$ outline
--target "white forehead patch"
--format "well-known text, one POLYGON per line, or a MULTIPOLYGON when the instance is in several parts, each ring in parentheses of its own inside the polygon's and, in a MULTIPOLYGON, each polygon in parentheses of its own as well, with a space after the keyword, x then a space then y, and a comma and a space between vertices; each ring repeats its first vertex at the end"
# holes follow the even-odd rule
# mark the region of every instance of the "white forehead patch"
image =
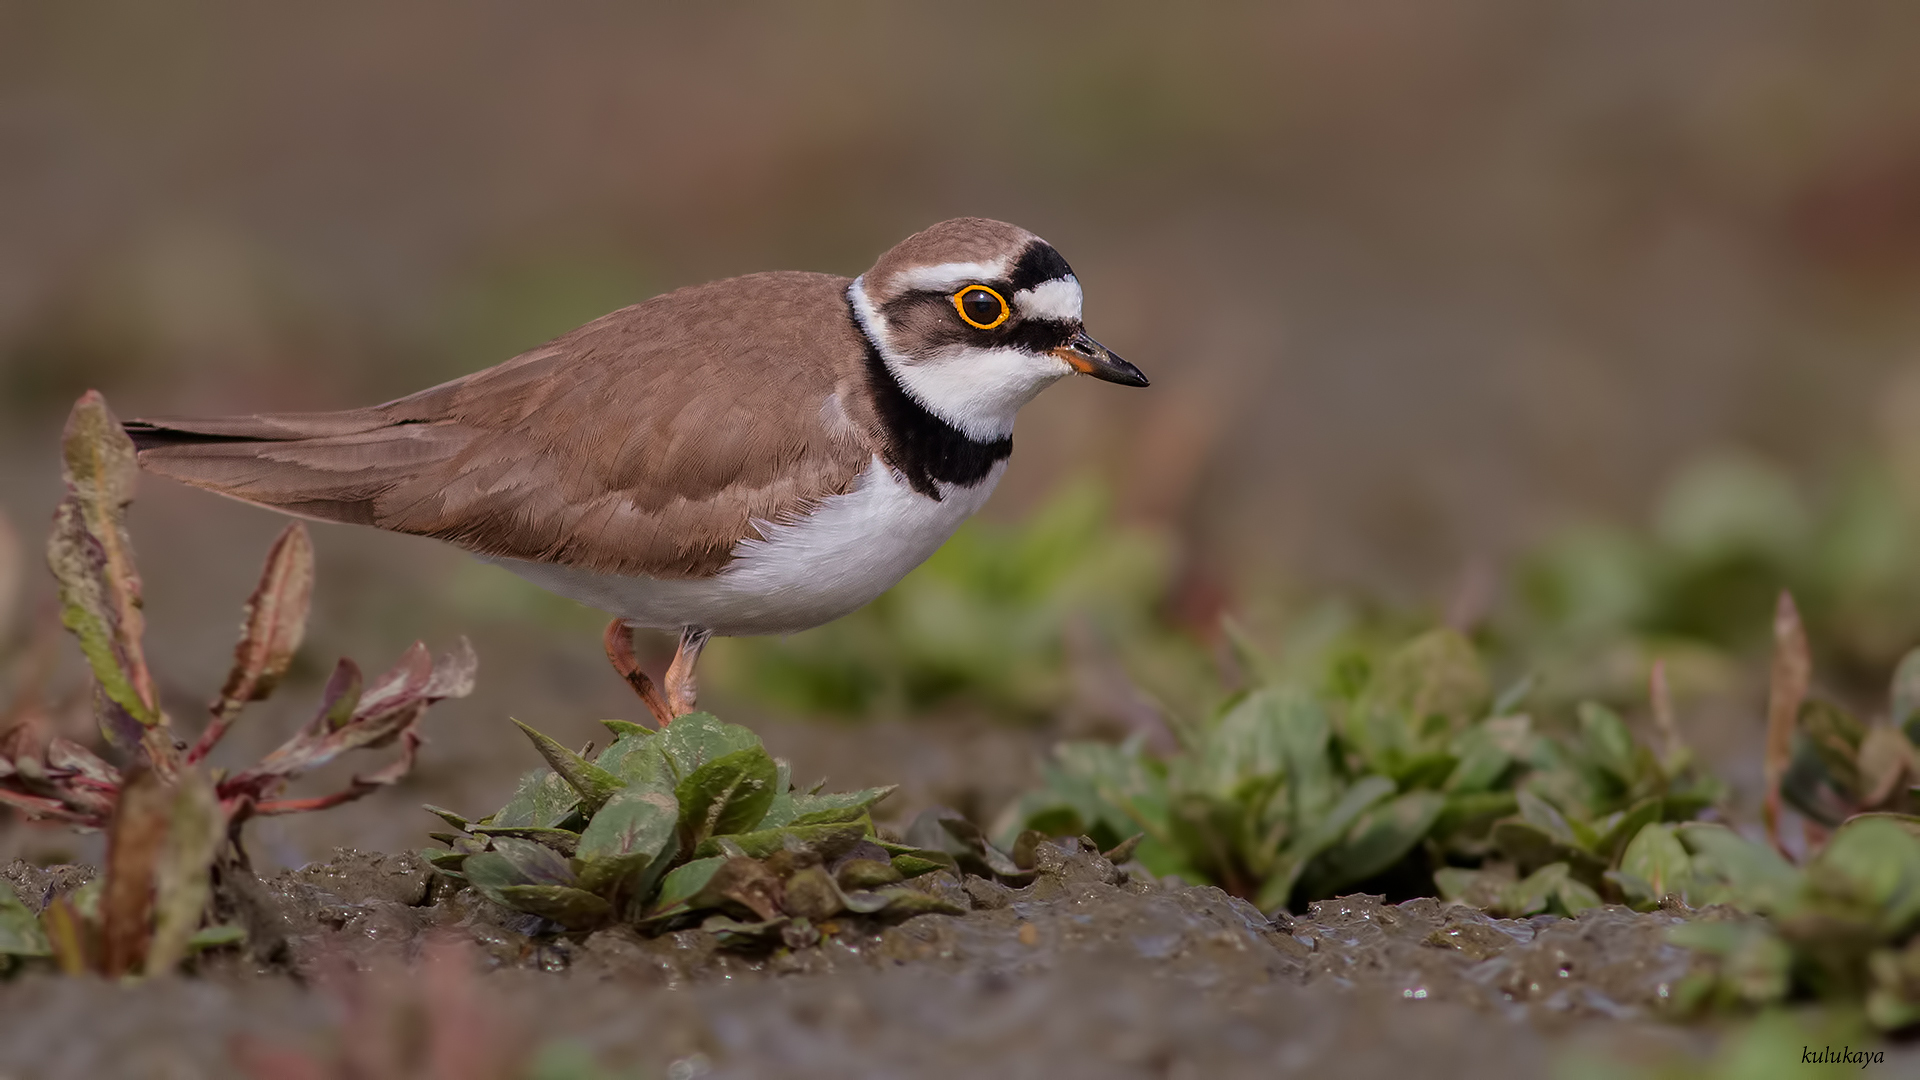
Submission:
POLYGON ((1007 272, 1007 263, 1005 259, 989 263, 947 263, 913 268, 900 273, 896 279, 902 291, 949 291, 967 284, 994 280, 1004 277, 1007 272))
POLYGON ((1077 323, 1082 317, 1083 295, 1081 287, 1074 275, 1069 274, 1064 277, 1043 282, 1031 289, 1016 292, 1012 301, 1025 318, 1077 323))

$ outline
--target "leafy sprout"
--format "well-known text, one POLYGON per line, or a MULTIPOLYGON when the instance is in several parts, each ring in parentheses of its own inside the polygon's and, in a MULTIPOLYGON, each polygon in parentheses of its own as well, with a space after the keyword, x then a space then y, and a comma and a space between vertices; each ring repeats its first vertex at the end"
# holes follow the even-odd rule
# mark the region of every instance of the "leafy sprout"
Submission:
POLYGON ((959 909, 931 893, 905 885, 906 879, 958 865, 948 851, 889 842, 876 834, 868 811, 894 789, 887 787, 840 794, 794 788, 786 764, 771 757, 751 730, 694 712, 658 731, 622 721, 606 721, 614 741, 590 760, 525 725, 519 725, 549 766, 525 776, 513 800, 492 815, 472 820, 439 807, 427 807, 456 831, 433 834, 449 848, 427 856, 440 873, 465 881, 491 900, 577 931, 622 923, 653 930, 698 923, 734 945, 783 942, 796 947, 817 941, 820 923, 842 914, 895 916, 959 909))
POLYGON ((1185 732, 1177 753, 1153 756, 1138 738, 1118 746, 1089 742, 1065 743, 1048 764, 1043 785, 1008 809, 995 831, 1004 838, 1027 828, 1051 835, 1087 833, 1103 845, 1143 831, 1137 857, 1150 870, 1218 884, 1272 911, 1371 884, 1399 892, 1433 891, 1521 915, 1547 910, 1569 913, 1627 895, 1609 875, 1639 831, 1651 823, 1691 818, 1719 797, 1718 785, 1701 775, 1675 735, 1659 753, 1635 740, 1620 717, 1602 706, 1587 702, 1570 730, 1545 731, 1518 709, 1525 685, 1495 699, 1475 647, 1453 630, 1425 632, 1376 661, 1364 655, 1333 655, 1324 681, 1277 681, 1239 697, 1210 721, 1185 732))

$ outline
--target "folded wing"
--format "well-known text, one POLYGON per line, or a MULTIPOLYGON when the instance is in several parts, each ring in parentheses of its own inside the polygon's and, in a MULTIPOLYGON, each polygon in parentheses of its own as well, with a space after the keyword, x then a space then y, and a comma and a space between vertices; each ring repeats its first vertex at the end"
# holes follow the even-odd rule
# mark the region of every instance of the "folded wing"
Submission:
POLYGON ((819 318, 820 304, 838 311, 844 280, 820 275, 770 274, 684 290, 615 313, 504 364, 381 406, 338 412, 133 421, 127 425, 144 468, 241 500, 315 519, 368 525, 445 540, 480 554, 554 562, 600 572, 675 578, 716 574, 760 521, 793 520, 829 495, 847 491, 872 456, 869 435, 833 405, 859 375, 851 326, 819 318), (743 306, 760 317, 741 323, 743 306))

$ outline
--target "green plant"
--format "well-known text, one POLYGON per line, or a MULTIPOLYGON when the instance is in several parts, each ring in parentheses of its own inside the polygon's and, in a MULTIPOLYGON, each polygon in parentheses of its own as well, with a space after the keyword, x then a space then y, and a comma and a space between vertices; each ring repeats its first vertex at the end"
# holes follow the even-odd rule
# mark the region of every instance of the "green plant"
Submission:
POLYGON ((1849 819, 1804 866, 1796 867, 1765 843, 1742 836, 1723 826, 1703 823, 1651 827, 1638 838, 1622 872, 1642 879, 1631 891, 1671 895, 1697 906, 1723 904, 1764 918, 1703 917, 1673 928, 1671 938, 1712 958, 1710 968, 1675 988, 1674 1004, 1685 1013, 1713 1006, 1765 1006, 1805 997, 1864 1004, 1868 1021, 1882 1029, 1904 1028, 1920 1021, 1920 859, 1920 820, 1906 815, 1868 814, 1849 819))
POLYGON ((433 834, 451 849, 428 854, 439 872, 465 881, 494 901, 579 931, 622 922, 654 930, 699 921, 731 945, 780 940, 797 947, 818 939, 821 923, 843 913, 893 915, 958 910, 933 894, 903 885, 904 879, 956 865, 950 854, 887 842, 875 833, 868 810, 893 788, 834 794, 793 789, 786 764, 771 757, 750 730, 693 712, 658 730, 622 721, 603 721, 616 738, 591 760, 520 724, 549 767, 525 776, 515 797, 495 814, 474 821, 439 807, 427 808, 459 831, 433 834))
POLYGON ((1623 894, 1607 876, 1638 831, 1648 823, 1692 817, 1716 798, 1718 786, 1698 773, 1661 707, 1666 746, 1661 754, 1635 742, 1619 716, 1596 704, 1583 704, 1572 731, 1545 732, 1518 710, 1525 684, 1492 701, 1485 669, 1473 646, 1460 634, 1442 628, 1421 635, 1384 657, 1333 650, 1321 681, 1282 681, 1244 694, 1205 724, 1182 730, 1180 751, 1164 759, 1150 755, 1138 738, 1121 745, 1075 742, 1057 748, 1040 788, 1012 805, 995 830, 1004 839, 1028 828, 1050 835, 1087 833, 1104 847, 1136 831, 1145 833, 1136 856, 1150 870, 1218 884, 1268 910, 1328 896, 1370 881, 1413 892, 1430 888, 1520 914, 1546 910, 1570 912, 1623 894))
POLYGON ((63 434, 66 495, 57 509, 47 557, 59 588, 62 621, 78 641, 93 674, 95 715, 114 762, 73 741, 57 737, 37 745, 25 723, 0 734, 0 803, 25 815, 108 831, 110 852, 98 890, 55 903, 39 915, 40 935, 18 925, 19 910, 10 907, 16 956, 51 955, 67 970, 95 970, 112 975, 167 970, 192 948, 210 897, 209 872, 221 849, 251 816, 322 810, 396 782, 410 770, 419 741, 416 729, 429 705, 471 691, 475 659, 467 646, 434 662, 418 643, 386 674, 365 685, 357 665, 340 660, 314 719, 260 762, 238 772, 206 771, 205 760, 248 703, 266 698, 287 670, 304 630, 313 579, 311 544, 302 525, 291 525, 275 542, 247 609, 231 672, 210 708, 210 722, 192 745, 180 740, 161 704, 144 654, 141 586, 124 517, 136 476, 133 446, 97 392, 77 401, 63 434), (309 799, 281 798, 289 781, 353 750, 399 744, 398 760, 331 795, 309 799))
POLYGON ((1888 711, 1864 721, 1833 700, 1810 695, 1813 659, 1793 596, 1783 592, 1778 598, 1775 619, 1776 644, 1770 677, 1768 765, 1768 828, 1778 837, 1779 805, 1783 800, 1821 828, 1833 828, 1863 811, 1911 813, 1916 807, 1914 785, 1920 781, 1920 680, 1920 648, 1908 652, 1895 668, 1888 696, 1888 711))

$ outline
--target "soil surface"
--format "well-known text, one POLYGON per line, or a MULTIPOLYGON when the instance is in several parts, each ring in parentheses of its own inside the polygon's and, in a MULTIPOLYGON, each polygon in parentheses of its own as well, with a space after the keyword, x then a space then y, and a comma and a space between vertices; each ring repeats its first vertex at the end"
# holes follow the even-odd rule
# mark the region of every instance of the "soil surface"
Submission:
MULTIPOLYGON (((488 974, 472 979, 466 995, 483 1003, 472 1038, 499 1047, 565 1039, 599 1060, 641 1066, 635 1075, 680 1077, 1234 1077, 1313 1076, 1404 1077, 1415 1062, 1421 1076, 1542 1077, 1583 1053, 1646 1058, 1711 1043, 1710 1032, 1660 1021, 1662 1002, 1693 961, 1664 935, 1677 920, 1731 914, 1595 908, 1576 919, 1503 920, 1426 898, 1395 905, 1353 895, 1274 919, 1216 889, 1156 881, 1072 843, 1042 848, 1038 877, 1024 888, 937 873, 920 884, 969 909, 964 916, 922 915, 894 925, 841 918, 818 947, 753 954, 725 951, 699 929, 646 938, 624 928, 564 937, 432 874, 417 856, 340 853, 325 863, 224 889, 233 915, 251 928, 250 953, 208 958, 200 975, 124 986, 38 974, 0 985, 0 1078, 243 1077, 234 1055, 248 1044, 332 1053, 340 1041, 342 971, 389 969, 449 936, 469 942, 488 974)), ((86 871, 12 864, 3 874, 32 905, 80 884, 86 871)))

